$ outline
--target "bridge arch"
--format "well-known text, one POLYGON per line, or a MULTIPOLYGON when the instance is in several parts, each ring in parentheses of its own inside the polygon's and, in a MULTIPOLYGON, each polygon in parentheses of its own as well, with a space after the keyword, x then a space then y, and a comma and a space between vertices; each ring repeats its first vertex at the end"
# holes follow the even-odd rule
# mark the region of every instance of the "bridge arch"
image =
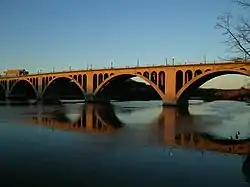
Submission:
POLYGON ((48 92, 48 90, 54 86, 56 86, 52 84, 54 84, 61 83, 59 82, 66 84, 73 83, 78 89, 81 93, 84 98, 85 91, 77 80, 71 77, 67 76, 57 76, 59 77, 55 77, 48 82, 48 83, 44 88, 42 92, 42 97, 44 98, 48 92))
POLYGON ((37 98, 37 94, 38 94, 37 90, 33 84, 29 80, 25 79, 21 79, 15 82, 14 83, 10 89, 9 94, 9 96, 22 96, 26 98, 30 98, 35 99, 37 98))
POLYGON ((208 81, 214 78, 224 75, 234 74, 243 75, 249 76, 248 72, 244 70, 238 69, 226 69, 222 70, 208 71, 202 74, 198 75, 186 84, 177 92, 176 97, 177 103, 186 100, 187 102, 189 95, 189 93, 192 91, 197 89, 202 85, 208 81))
MULTIPOLYGON (((138 77, 140 78, 149 84, 158 94, 161 98, 162 99, 164 98, 164 94, 156 84, 155 84, 148 78, 142 75, 134 73, 130 73, 126 74, 119 74, 111 76, 106 79, 94 90, 94 94, 95 96, 101 92, 106 86, 110 84, 114 81, 119 80, 125 81, 129 79, 134 77, 138 77)), ((148 73, 147 71, 146 75, 148 73)))

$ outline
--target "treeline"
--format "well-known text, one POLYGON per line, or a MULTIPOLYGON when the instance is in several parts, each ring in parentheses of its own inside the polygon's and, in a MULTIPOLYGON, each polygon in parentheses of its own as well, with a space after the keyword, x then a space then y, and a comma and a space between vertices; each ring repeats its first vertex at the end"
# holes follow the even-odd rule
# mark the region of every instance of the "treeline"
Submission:
POLYGON ((158 94, 151 86, 146 84, 142 82, 138 82, 134 81, 131 79, 130 79, 125 82, 126 83, 121 84, 111 91, 109 94, 110 99, 114 100, 125 101, 133 101, 137 100, 137 101, 156 100, 161 100, 161 99, 158 94))
MULTIPOLYGON (((119 100, 127 101, 132 100, 162 100, 151 86, 144 83, 137 82, 132 80, 129 80, 125 82, 127 83, 122 84, 122 87, 121 87, 114 92, 112 94, 112 99, 119 100)), ((200 88, 191 93, 190 92, 190 97, 195 97, 201 99, 205 101, 225 100, 246 101, 250 101, 250 89, 245 88, 233 89, 232 90, 226 89, 201 88, 200 88)))
POLYGON ((250 101, 250 89, 248 89, 241 87, 243 88, 228 90, 230 89, 215 89, 203 88, 199 88, 194 94, 195 97, 199 97, 204 100, 206 101, 223 100, 227 100, 244 101, 250 101))

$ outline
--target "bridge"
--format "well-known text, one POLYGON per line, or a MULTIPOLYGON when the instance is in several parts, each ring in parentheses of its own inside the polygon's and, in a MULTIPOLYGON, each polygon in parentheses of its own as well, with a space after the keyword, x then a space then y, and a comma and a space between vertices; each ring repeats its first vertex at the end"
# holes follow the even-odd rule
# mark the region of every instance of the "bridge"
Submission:
POLYGON ((165 65, 153 66, 125 68, 94 69, 71 71, 23 75, 16 77, 0 77, 0 98, 17 97, 22 97, 40 100, 47 98, 54 98, 58 99, 62 95, 67 93, 72 98, 82 99, 92 100, 96 99, 105 100, 109 100, 109 97, 113 89, 117 89, 127 80, 133 77, 139 77, 148 83, 158 94, 162 100, 164 105, 187 106, 190 93, 206 82, 216 77, 227 74, 231 74, 250 75, 250 62, 221 62, 217 63, 208 63, 176 65, 165 65), (90 96, 92 97, 86 97, 86 95, 90 96))

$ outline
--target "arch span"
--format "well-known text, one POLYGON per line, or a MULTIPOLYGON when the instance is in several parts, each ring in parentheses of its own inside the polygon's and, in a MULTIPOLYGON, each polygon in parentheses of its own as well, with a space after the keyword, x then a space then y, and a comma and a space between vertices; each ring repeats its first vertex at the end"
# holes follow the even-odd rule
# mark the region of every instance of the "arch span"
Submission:
POLYGON ((134 73, 136 74, 128 73, 130 74, 119 74, 111 76, 104 81, 95 89, 94 94, 95 96, 102 91, 105 87, 113 82, 118 81, 124 82, 129 79, 134 77, 138 77, 145 81, 146 82, 157 92, 161 99, 165 98, 164 97, 164 93, 158 88, 156 84, 155 84, 150 80, 144 76, 139 74, 134 73))
MULTIPOLYGON (((63 94, 71 94, 75 93, 76 95, 83 98, 85 94, 85 91, 80 84, 74 78, 65 76, 61 76, 63 77, 56 77, 50 80, 46 86, 44 88, 42 92, 42 98, 49 97, 55 97, 53 96, 59 97, 63 94), (56 90, 53 90, 54 89, 56 90)), ((65 97, 69 97, 73 98, 74 96, 75 95, 69 96, 69 95, 67 96, 65 95, 65 97)), ((79 99, 78 97, 77 99, 79 99)))
POLYGON ((28 80, 24 79, 19 79, 21 80, 16 81, 10 89, 9 94, 10 97, 19 97, 31 99, 36 99, 37 97, 37 91, 34 85, 28 80))
POLYGON ((203 74, 197 76, 190 81, 181 88, 176 95, 176 98, 177 102, 183 101, 188 99, 189 95, 192 91, 197 89, 205 83, 210 80, 217 77, 224 75, 234 74, 250 76, 246 70, 236 69, 226 69, 224 70, 208 71, 203 74))

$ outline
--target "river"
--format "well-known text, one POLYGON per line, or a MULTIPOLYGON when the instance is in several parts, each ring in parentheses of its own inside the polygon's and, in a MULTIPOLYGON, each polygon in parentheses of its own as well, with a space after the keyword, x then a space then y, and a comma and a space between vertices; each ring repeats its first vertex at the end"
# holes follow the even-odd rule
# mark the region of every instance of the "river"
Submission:
POLYGON ((189 113, 172 108, 162 108, 161 103, 156 101, 142 102, 115 102, 110 106, 102 106, 79 104, 67 104, 60 106, 0 106, 0 150, 1 186, 41 186, 45 187, 66 186, 112 186, 127 187, 140 186, 157 187, 166 186, 170 187, 195 186, 235 186, 240 187, 249 186, 250 176, 250 121, 250 107, 247 103, 230 101, 218 101, 209 103, 199 102, 191 104, 189 108, 189 113))

